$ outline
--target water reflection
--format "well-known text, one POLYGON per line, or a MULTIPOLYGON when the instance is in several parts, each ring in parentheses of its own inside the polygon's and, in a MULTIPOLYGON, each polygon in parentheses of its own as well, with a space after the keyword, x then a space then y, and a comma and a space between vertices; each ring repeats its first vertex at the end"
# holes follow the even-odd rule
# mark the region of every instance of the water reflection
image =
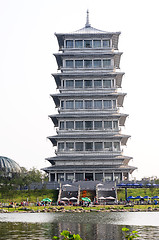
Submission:
POLYGON ((62 230, 70 230, 71 232, 80 234, 83 240, 122 240, 122 227, 125 226, 132 230, 137 230, 140 236, 139 240, 140 239, 159 239, 159 227, 155 225, 157 225, 159 221, 155 223, 159 216, 159 213, 144 214, 138 213, 85 213, 70 213, 66 214, 60 213, 48 213, 30 214, 26 213, 22 214, 11 214, 0 214, 0 239, 22 239, 39 240, 52 239, 52 236, 60 234, 62 230), (141 223, 146 221, 147 218, 147 224, 149 220, 149 226, 145 226, 141 223), (138 219, 138 224, 134 225, 135 219, 138 219), (129 223, 128 225, 124 224, 127 222, 129 223))

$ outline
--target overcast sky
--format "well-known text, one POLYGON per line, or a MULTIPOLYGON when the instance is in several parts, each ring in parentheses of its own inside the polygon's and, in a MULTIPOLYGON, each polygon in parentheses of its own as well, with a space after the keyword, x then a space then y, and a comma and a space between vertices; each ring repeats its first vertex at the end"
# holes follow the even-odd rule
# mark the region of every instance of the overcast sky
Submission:
POLYGON ((89 9, 90 15, 90 22, 93 27, 106 31, 121 31, 119 42, 119 50, 123 52, 120 66, 122 72, 125 72, 121 91, 127 93, 121 112, 129 114, 124 128, 122 132, 131 136, 124 150, 124 155, 134 157, 130 164, 139 168, 131 175, 139 179, 145 176, 159 176, 159 113, 158 99, 159 79, 158 73, 159 63, 159 27, 158 0, 128 0, 113 0, 109 1, 103 0, 82 0, 78 1, 70 0, 0 0, 0 155, 8 157, 14 160, 22 166, 28 168, 35 167, 39 169, 50 165, 44 158, 54 156, 52 144, 46 137, 56 134, 52 122, 47 116, 55 113, 55 106, 49 94, 56 92, 56 86, 53 78, 50 74, 57 72, 57 67, 55 59, 52 54, 58 52, 58 45, 54 32, 70 32, 84 27, 86 19, 86 10, 89 9))

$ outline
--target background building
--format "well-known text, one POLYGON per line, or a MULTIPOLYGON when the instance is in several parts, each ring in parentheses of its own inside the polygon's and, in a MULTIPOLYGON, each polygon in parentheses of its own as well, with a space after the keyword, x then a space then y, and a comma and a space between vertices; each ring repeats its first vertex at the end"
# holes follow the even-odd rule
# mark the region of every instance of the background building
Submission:
POLYGON ((0 156, 0 177, 12 177, 13 175, 21 172, 21 169, 19 165, 13 160, 9 158, 2 156, 0 156))
POLYGON ((42 169, 48 172, 50 181, 61 181, 72 180, 76 181, 85 180, 103 180, 107 181, 122 180, 129 180, 129 175, 135 168, 128 165, 131 158, 123 155, 122 146, 126 145, 127 141, 130 136, 121 134, 121 127, 124 126, 127 115, 119 112, 119 110, 123 105, 124 98, 126 94, 118 91, 121 87, 122 79, 124 73, 118 71, 120 63, 120 58, 122 53, 118 51, 118 39, 121 32, 106 32, 93 28, 89 23, 89 16, 87 11, 87 19, 85 27, 72 33, 55 33, 59 46, 59 53, 55 54, 59 72, 53 75, 60 93, 51 95, 54 101, 59 113, 55 115, 50 116, 57 130, 57 135, 48 137, 52 143, 55 149, 56 156, 51 158, 46 159, 51 163, 51 167, 42 169))

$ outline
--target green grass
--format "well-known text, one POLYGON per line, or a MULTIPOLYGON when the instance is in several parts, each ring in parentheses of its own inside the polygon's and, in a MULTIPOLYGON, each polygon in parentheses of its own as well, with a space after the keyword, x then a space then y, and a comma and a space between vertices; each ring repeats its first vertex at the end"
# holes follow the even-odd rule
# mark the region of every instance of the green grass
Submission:
POLYGON ((29 190, 19 191, 21 190, 6 192, 5 195, 1 193, 0 194, 0 202, 14 202, 21 203, 23 201, 27 201, 27 198, 29 202, 33 202, 42 201, 42 199, 47 197, 50 198, 55 202, 57 201, 58 193, 58 191, 56 190, 50 190, 45 189, 41 190, 29 190))
MULTIPOLYGON (((27 201, 27 198, 29 202, 37 202, 37 200, 41 201, 42 199, 47 197, 52 199, 55 203, 57 201, 58 193, 58 191, 57 190, 53 190, 43 189, 41 190, 30 190, 18 191, 20 190, 15 191, 11 191, 5 192, 5 194, 0 192, 0 202, 4 203, 9 202, 7 203, 14 202, 20 203, 23 201, 27 201)), ((144 197, 146 195, 152 197, 156 195, 159 195, 159 188, 142 188, 136 189, 128 188, 127 191, 127 196, 135 196, 133 197, 140 195, 144 197)), ((121 200, 125 200, 125 189, 118 189, 117 193, 118 197, 118 200, 123 199, 121 200)))
MULTIPOLYGON (((157 195, 158 197, 159 195, 159 188, 133 188, 135 189, 131 188, 128 188, 127 191, 127 197, 132 195, 133 196, 135 197, 140 195, 141 196, 143 197, 146 196, 152 197, 157 195)), ((118 189, 117 193, 118 197, 118 200, 123 199, 121 200, 125 200, 125 189, 118 189)))

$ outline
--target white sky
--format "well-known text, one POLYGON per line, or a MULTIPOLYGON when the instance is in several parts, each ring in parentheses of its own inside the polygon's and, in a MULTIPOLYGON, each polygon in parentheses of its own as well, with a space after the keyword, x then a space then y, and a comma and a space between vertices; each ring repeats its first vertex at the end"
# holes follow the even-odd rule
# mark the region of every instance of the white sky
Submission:
POLYGON ((159 133, 158 123, 159 119, 158 108, 158 97, 159 79, 158 74, 159 56, 159 27, 158 0, 128 0, 113 0, 109 1, 103 0, 82 0, 78 1, 70 0, 0 0, 0 155, 9 157, 28 169, 34 166, 39 169, 50 165, 44 158, 53 156, 54 151, 51 142, 45 138, 55 134, 53 123, 47 116, 56 112, 50 94, 56 91, 54 80, 50 74, 58 71, 55 59, 51 54, 58 51, 58 46, 54 32, 70 32, 84 27, 86 18, 86 10, 89 9, 90 15, 90 22, 93 27, 107 31, 121 31, 119 42, 119 51, 123 51, 120 67, 122 72, 126 72, 123 80, 122 91, 127 93, 121 112, 130 114, 122 133, 131 135, 123 155, 132 156, 134 160, 129 163, 139 169, 133 173, 133 177, 140 178, 146 176, 159 176, 159 141, 158 137, 159 133))

